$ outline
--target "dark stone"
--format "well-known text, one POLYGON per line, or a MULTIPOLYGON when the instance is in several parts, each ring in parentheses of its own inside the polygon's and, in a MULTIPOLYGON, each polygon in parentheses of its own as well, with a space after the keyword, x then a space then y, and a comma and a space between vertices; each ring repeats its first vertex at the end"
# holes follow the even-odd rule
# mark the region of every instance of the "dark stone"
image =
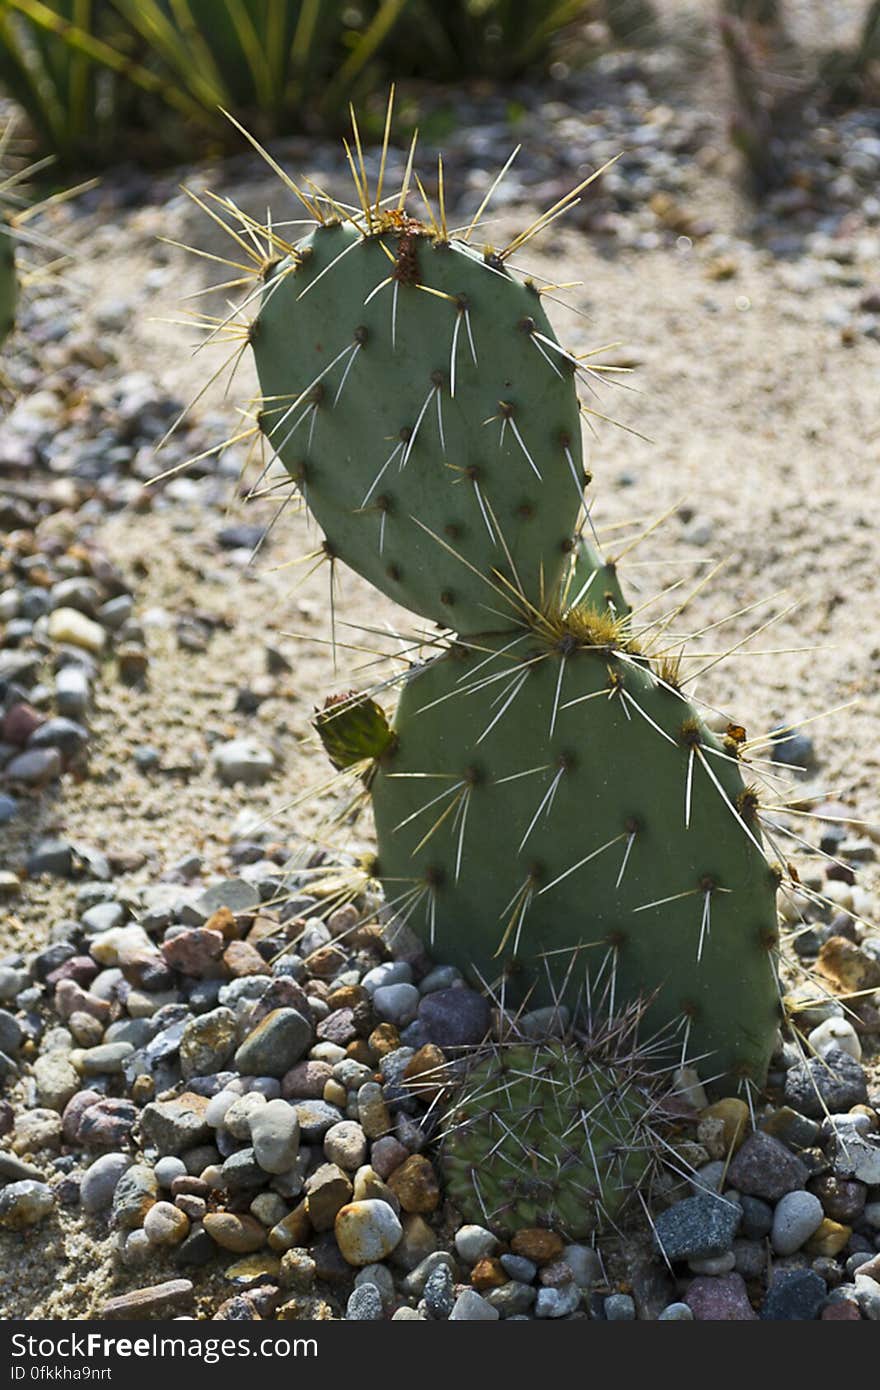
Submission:
POLYGON ((729 1251, 743 1214, 738 1205, 710 1194, 693 1196, 675 1204, 656 1216, 654 1233, 656 1242, 670 1261, 713 1258, 729 1251))
POLYGON ((794 1109, 811 1118, 821 1120, 827 1112, 838 1114, 848 1111, 853 1105, 866 1103, 868 1097, 866 1077, 863 1068, 852 1056, 834 1047, 821 1058, 812 1058, 805 1062, 801 1062, 788 1070, 785 1083, 785 1101, 794 1109))
POLYGON ((775 1270, 761 1309, 761 1319, 766 1320, 816 1320, 828 1293, 824 1280, 812 1270, 784 1270, 775 1270))
POLYGON ((482 1041, 490 1026, 490 1007, 488 1001, 480 995, 467 988, 451 988, 434 992, 422 999, 418 1011, 418 1018, 431 1042, 444 1049, 474 1045, 482 1041))

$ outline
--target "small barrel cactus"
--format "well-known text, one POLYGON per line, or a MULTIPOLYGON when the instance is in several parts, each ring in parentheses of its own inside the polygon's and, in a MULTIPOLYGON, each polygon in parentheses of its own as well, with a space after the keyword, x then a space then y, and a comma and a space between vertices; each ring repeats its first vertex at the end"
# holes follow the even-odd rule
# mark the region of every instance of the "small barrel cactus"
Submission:
POLYGON ((636 1191, 649 1185, 663 1149, 657 1130, 665 1126, 664 1094, 668 1089, 635 1048, 621 1046, 618 1034, 606 1025, 600 1038, 514 1042, 480 1050, 457 1080, 442 1123, 441 1164, 448 1197, 467 1221, 482 1224, 504 1237, 523 1227, 544 1227, 577 1241, 622 1220, 633 1205, 636 1191))

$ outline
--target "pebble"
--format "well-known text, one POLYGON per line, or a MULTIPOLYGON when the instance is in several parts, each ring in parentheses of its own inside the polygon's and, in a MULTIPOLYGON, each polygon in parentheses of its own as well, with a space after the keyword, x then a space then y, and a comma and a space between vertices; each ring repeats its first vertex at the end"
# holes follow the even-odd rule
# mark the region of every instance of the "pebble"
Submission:
POLYGON ((49 617, 47 631, 51 640, 63 644, 70 644, 95 654, 101 654, 106 642, 106 633, 103 627, 72 607, 61 607, 55 609, 49 617))
POLYGON ((142 1163, 136 1163, 123 1172, 116 1183, 113 1194, 111 1224, 123 1231, 142 1226, 146 1213, 158 1198, 159 1186, 152 1168, 142 1163))
POLYGON ((372 1199, 352 1202, 342 1207, 335 1217, 334 1229, 337 1242, 344 1259, 349 1265, 360 1266, 380 1261, 393 1252, 400 1243, 403 1232, 402 1225, 392 1207, 384 1201, 372 1199))
POLYGON ((798 1190, 784 1195, 778 1203, 774 1212, 771 1239, 774 1251, 779 1255, 789 1255, 800 1249, 818 1229, 825 1217, 821 1201, 810 1192, 798 1190))
POLYGON ((789 1192, 803 1188, 809 1175, 805 1165, 777 1139, 758 1130, 748 1137, 734 1156, 728 1170, 728 1183, 739 1192, 775 1202, 789 1192))
POLYGON ((194 1290, 192 1282, 185 1279, 177 1279, 132 1291, 109 1299, 100 1308, 99 1317, 106 1318, 136 1319, 182 1311, 192 1305, 194 1290))
POLYGON ((168 1155, 159 1159, 155 1164, 154 1171, 157 1181, 162 1188, 169 1189, 177 1179, 186 1175, 187 1171, 185 1163, 177 1156, 168 1155))
POLYGON ((367 1138, 360 1123, 352 1121, 342 1121, 329 1128, 324 1137, 324 1152, 328 1160, 346 1171, 352 1172, 364 1165, 367 1149, 367 1138))
POLYGON ((347 1302, 345 1315, 347 1320, 370 1321, 378 1321, 384 1317, 383 1305, 381 1293, 374 1283, 366 1283, 356 1286, 353 1290, 347 1302))
POLYGON ((706 1194, 691 1197, 673 1205, 655 1217, 654 1226, 655 1241, 670 1261, 687 1260, 704 1260, 723 1255, 731 1250, 733 1240, 742 1219, 742 1210, 738 1204, 706 1194))
POLYGON ((244 1214, 238 1214, 228 1211, 208 1212, 204 1219, 204 1228, 216 1245, 227 1251, 244 1254, 256 1252, 262 1248, 266 1241, 267 1231, 254 1217, 244 1214))
POLYGON ((426 1310, 434 1320, 448 1319, 454 1305, 454 1282, 453 1271, 446 1262, 435 1266, 424 1281, 422 1292, 426 1310))
POLYGON ((450 988, 435 991, 424 997, 418 1007, 417 1017, 424 1029, 427 1040, 445 1050, 458 1047, 471 1046, 481 1042, 488 1032, 490 1024, 490 1011, 488 1001, 468 988, 450 988))
POLYGON ((51 1188, 45 1183, 33 1180, 23 1180, 10 1183, 0 1190, 0 1227, 14 1231, 19 1231, 39 1223, 53 1211, 56 1202, 51 1188))
MULTIPOLYGON (((561 1287, 543 1287, 538 1290, 534 1308, 536 1319, 555 1319, 569 1316, 580 1307, 582 1294, 576 1283, 572 1282, 561 1287)), ((606 1318, 614 1320, 608 1310, 609 1303, 614 1298, 619 1299, 629 1297, 625 1295, 615 1295, 605 1301, 606 1318)))
POLYGON ((283 1077, 302 1056, 312 1042, 312 1025, 294 1008, 280 1008, 269 1013, 247 1037, 235 1053, 234 1064, 239 1073, 249 1075, 283 1077))
POLYGON ((247 786, 259 786, 268 781, 275 771, 275 757, 270 751, 251 738, 237 738, 219 745, 214 752, 214 764, 221 782, 230 786, 240 782, 247 786))
MULTIPOLYGON (((607 1296, 604 1300, 604 1316, 607 1321, 630 1321, 636 1319, 636 1310, 633 1298, 627 1294, 618 1293, 607 1296)), ((539 1302, 542 1295, 550 1291, 542 1289, 538 1296, 539 1302)))
POLYGON ((658 1320, 667 1321, 689 1321, 694 1320, 694 1315, 693 1311, 688 1304, 681 1302, 675 1302, 666 1306, 658 1316, 658 1320))
POLYGON ((811 1270, 798 1270, 778 1269, 773 1272, 771 1283, 761 1307, 761 1319, 766 1320, 815 1320, 827 1295, 827 1290, 824 1280, 811 1270))
POLYGON ((694 1279, 688 1287, 684 1300, 690 1308, 696 1321, 746 1321, 757 1320, 757 1315, 749 1302, 745 1282, 740 1274, 733 1272, 719 1277, 701 1276, 694 1279))
POLYGON ((85 1172, 80 1187, 80 1203, 83 1210, 89 1213, 95 1213, 111 1206, 116 1188, 122 1176, 132 1164, 132 1157, 122 1153, 109 1153, 101 1156, 94 1161, 85 1172))
POLYGON ((500 1319, 500 1312, 474 1290, 465 1288, 457 1297, 449 1315, 449 1320, 486 1321, 500 1319))
POLYGON ((834 1160, 835 1173, 845 1177, 855 1179, 871 1187, 880 1186, 880 1142, 876 1139, 867 1139, 855 1133, 838 1137, 835 1147, 834 1160))
POLYGON ((251 1115, 250 1132, 257 1162, 264 1171, 273 1174, 285 1173, 294 1165, 299 1151, 300 1137, 296 1109, 289 1103, 281 1098, 270 1100, 251 1115))
POLYGON ((172 1203, 160 1200, 151 1206, 144 1219, 143 1229, 152 1246, 163 1247, 171 1247, 179 1245, 189 1233, 190 1221, 185 1212, 172 1203))
POLYGON ((821 1120, 826 1112, 841 1113, 867 1100, 867 1085, 864 1071, 856 1059, 838 1047, 832 1047, 825 1052, 822 1058, 812 1058, 787 1069, 785 1083, 785 1102, 794 1109, 811 1118, 821 1120))
POLYGON ((396 983, 380 986, 373 991, 373 1005, 377 1016, 393 1023, 401 1028, 413 1021, 419 1009, 420 997, 418 989, 413 985, 405 983, 396 983))
POLYGON ((845 1052, 857 1062, 861 1062, 862 1048, 859 1039, 851 1023, 845 1019, 831 1018, 820 1024, 809 1033, 807 1041, 810 1047, 820 1056, 826 1056, 829 1050, 836 1049, 845 1052))

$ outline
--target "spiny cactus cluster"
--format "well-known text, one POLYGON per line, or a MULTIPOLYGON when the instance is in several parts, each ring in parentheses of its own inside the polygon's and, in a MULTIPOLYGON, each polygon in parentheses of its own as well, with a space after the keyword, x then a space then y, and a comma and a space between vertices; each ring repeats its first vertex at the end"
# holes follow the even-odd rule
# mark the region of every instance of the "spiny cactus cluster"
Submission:
POLYGON ((611 1014, 607 990, 600 1011, 580 1015, 580 1027, 537 1041, 523 1039, 514 1023, 507 1041, 478 1049, 421 1081, 428 1087, 446 1085, 439 1150, 448 1196, 467 1221, 484 1224, 503 1236, 525 1227, 549 1228, 577 1241, 619 1221, 655 1173, 671 1117, 669 1080, 659 1065, 656 1046, 638 1042, 645 1008, 640 1000, 611 1014))
POLYGON ((221 212, 260 239, 258 312, 247 330, 260 379, 258 426, 324 531, 323 555, 350 566, 401 605, 447 630, 439 654, 410 668, 390 726, 371 694, 336 699, 317 718, 333 762, 363 777, 373 804, 379 871, 390 904, 444 960, 520 999, 545 1002, 543 958, 579 946, 609 960, 619 1000, 651 992, 650 1027, 674 1027, 692 1054, 707 1055, 702 1070, 728 1088, 763 1079, 779 1016, 774 966, 778 878, 763 852, 755 792, 742 775, 741 729, 712 733, 668 657, 664 626, 641 625, 624 598, 616 572, 584 538, 588 522, 579 416, 598 413, 578 393, 601 378, 603 364, 563 348, 544 312, 542 289, 518 269, 517 253, 582 191, 577 188, 501 249, 476 246, 482 209, 465 229, 447 227, 441 164, 438 207, 433 209, 409 159, 399 193, 384 196, 389 125, 373 192, 357 134, 349 157, 360 206, 353 212, 312 185, 307 194, 282 175, 316 220, 312 231, 290 243, 221 200, 221 212), (413 181, 430 211, 424 222, 408 211, 413 181))

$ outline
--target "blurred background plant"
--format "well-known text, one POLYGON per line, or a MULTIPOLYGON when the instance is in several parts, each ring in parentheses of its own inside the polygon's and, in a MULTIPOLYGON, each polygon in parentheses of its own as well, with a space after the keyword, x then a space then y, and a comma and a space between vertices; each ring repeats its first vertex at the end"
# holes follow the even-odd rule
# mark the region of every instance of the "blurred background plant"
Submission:
MULTIPOLYGON (((651 48, 679 18, 677 7, 660 0, 423 0, 0 0, 0 90, 22 107, 39 154, 51 153, 62 170, 100 168, 134 156, 140 166, 177 162, 238 148, 238 136, 220 110, 228 109, 263 141, 295 133, 333 133, 346 124, 348 103, 387 89, 390 79, 403 85, 403 116, 415 123, 423 95, 446 88, 447 118, 455 121, 453 99, 464 83, 503 83, 586 66, 611 47, 651 48)), ((880 87, 880 0, 868 0, 859 35, 845 46, 805 51, 792 36, 787 0, 707 0, 689 63, 715 62, 720 47, 729 75, 729 133, 758 196, 784 181, 785 130, 806 99, 842 105, 874 100, 880 87)), ((367 137, 380 134, 381 105, 365 102, 363 124, 367 137)))
POLYGON ((0 83, 24 108, 40 143, 68 165, 99 165, 120 157, 120 132, 137 131, 139 159, 172 158, 232 143, 231 130, 218 108, 233 110, 260 138, 337 126, 346 119, 348 101, 393 77, 456 82, 473 78, 509 78, 545 66, 572 29, 605 11, 646 11, 647 0, 452 0, 438 6, 427 0, 89 0, 0 0, 0 83))

